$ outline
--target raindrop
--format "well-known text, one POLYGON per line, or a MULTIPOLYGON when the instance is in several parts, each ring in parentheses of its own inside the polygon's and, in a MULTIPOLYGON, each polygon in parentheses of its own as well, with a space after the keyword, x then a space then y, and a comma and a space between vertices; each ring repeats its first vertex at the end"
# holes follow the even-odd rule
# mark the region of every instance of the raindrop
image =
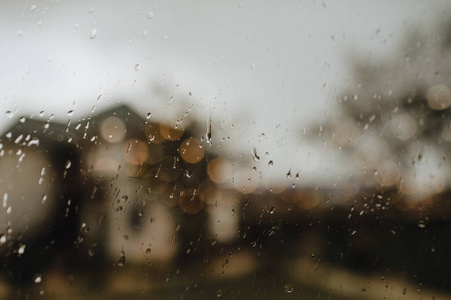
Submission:
POLYGON ((32 12, 36 11, 37 7, 36 5, 32 5, 30 8, 30 12, 32 12))
POLYGON ((425 222, 423 221, 419 221, 418 226, 420 228, 425 228, 426 226, 425 222))
POLYGON ((24 244, 20 246, 18 250, 18 254, 20 255, 24 254, 26 246, 25 244, 24 244))
POLYGON ((6 208, 7 206, 8 194, 6 193, 4 193, 3 200, 3 207, 6 208))
POLYGON ((69 160, 67 160, 65 165, 65 169, 69 169, 71 166, 71 161, 69 160))
POLYGON ((147 17, 148 19, 152 19, 154 17, 154 13, 152 12, 148 12, 147 17))
POLYGON ((207 125, 209 126, 207 126, 206 139, 206 140, 209 145, 211 142, 212 133, 211 132, 211 128, 212 122, 211 117, 210 115, 209 121, 207 125))
POLYGON ((286 175, 287 175, 287 178, 291 178, 292 176, 291 168, 286 175))
POLYGON ((1 235, 0 236, 0 244, 2 244, 6 243, 6 239, 7 241, 6 236, 7 235, 3 234, 1 235))
POLYGON ((25 123, 26 119, 25 117, 22 117, 19 119, 20 123, 25 123))
POLYGON ((147 113, 147 119, 150 119, 151 117, 151 113, 149 113, 151 112, 147 113))
POLYGON ((121 256, 118 261, 117 264, 117 266, 122 267, 126 266, 125 265, 125 255, 124 251, 121 251, 121 256))
POLYGON ((74 110, 69 110, 67 113, 68 116, 73 116, 74 110))
POLYGON ((271 160, 268 162, 268 166, 273 166, 274 163, 273 160, 271 160))
POLYGON ((140 69, 140 65, 138 64, 136 64, 134 68, 136 70, 134 71, 139 71, 140 69))
POLYGON ((41 283, 42 279, 41 275, 39 275, 35 277, 34 282, 37 283, 41 283))
POLYGON ((48 196, 47 195, 43 195, 41 202, 44 203, 47 201, 48 196))
POLYGON ((294 291, 294 287, 292 283, 287 283, 289 284, 285 284, 284 288, 287 293, 292 293, 294 291))
POLYGON ((16 138, 15 142, 16 144, 20 143, 23 138, 23 134, 22 134, 16 138))
POLYGON ((149 248, 146 249, 146 253, 148 256, 151 252, 151 249, 149 248))
POLYGON ((274 214, 275 210, 275 209, 274 205, 273 207, 271 207, 269 212, 271 213, 269 214, 274 214))
POLYGON ((97 33, 97 29, 96 28, 92 28, 90 32, 89 38, 92 39, 94 39, 95 38, 97 33))
POLYGON ((223 293, 222 289, 218 289, 216 294, 218 298, 222 297, 223 293))
POLYGON ((256 161, 259 161, 260 159, 261 158, 257 155, 257 151, 255 147, 254 147, 251 154, 252 154, 252 158, 256 161))

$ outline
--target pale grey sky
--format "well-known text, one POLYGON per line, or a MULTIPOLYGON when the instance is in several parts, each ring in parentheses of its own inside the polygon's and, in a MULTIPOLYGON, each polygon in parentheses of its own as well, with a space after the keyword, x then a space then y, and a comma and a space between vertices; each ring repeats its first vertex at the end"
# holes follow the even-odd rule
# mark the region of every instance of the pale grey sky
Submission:
POLYGON ((254 146, 260 154, 268 152, 258 164, 263 173, 273 174, 279 178, 284 177, 288 169, 303 169, 333 176, 340 167, 332 157, 311 146, 301 144, 300 134, 309 121, 321 118, 334 107, 336 93, 340 91, 349 78, 349 70, 346 65, 348 58, 357 55, 377 59, 389 54, 402 40, 402 35, 413 26, 425 27, 450 14, 447 1, 353 1, 145 1, 4 1, 0 6, 0 91, 1 127, 5 127, 21 115, 36 117, 43 110, 47 118, 53 113, 58 120, 68 120, 67 112, 74 109, 73 119, 89 114, 94 105, 100 111, 118 103, 129 103, 144 114, 150 110, 154 118, 165 117, 180 118, 184 112, 177 109, 176 97, 193 92, 190 100, 194 106, 191 113, 207 120, 211 114, 215 123, 225 123, 223 133, 234 123, 234 129, 229 131, 232 140, 221 144, 222 149, 238 157, 242 151, 247 157, 254 146), (161 85, 176 96, 166 111, 170 99, 156 97, 154 85, 161 85), (266 165, 270 159, 275 162, 271 169, 266 165))

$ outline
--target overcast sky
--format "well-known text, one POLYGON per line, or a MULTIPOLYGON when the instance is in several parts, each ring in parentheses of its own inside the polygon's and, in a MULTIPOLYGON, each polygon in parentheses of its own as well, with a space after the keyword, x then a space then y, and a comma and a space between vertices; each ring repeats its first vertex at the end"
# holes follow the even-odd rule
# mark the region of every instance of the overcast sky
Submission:
POLYGON ((274 160, 271 169, 276 176, 285 176, 288 169, 302 168, 322 171, 320 176, 332 175, 330 157, 325 158, 318 150, 301 145, 299 137, 303 127, 311 121, 322 117, 333 109, 336 96, 349 79, 350 73, 346 63, 350 57, 359 56, 375 59, 382 58, 396 48, 406 32, 416 26, 423 27, 435 25, 437 20, 449 16, 447 1, 351 1, 87 1, 3 1, 0 5, 0 93, 1 125, 3 129, 20 115, 37 117, 44 110, 46 119, 53 113, 58 121, 88 115, 95 105, 97 113, 119 102, 128 104, 144 113, 151 112, 154 119, 170 117, 176 119, 182 117, 187 107, 179 108, 176 101, 192 93, 187 101, 194 106, 190 112, 206 122, 211 114, 216 127, 223 124, 231 137, 231 141, 220 144, 225 151, 249 154, 254 146, 260 154, 269 152, 260 163, 264 173, 268 173, 267 161, 274 160), (170 102, 170 97, 156 93, 157 86, 176 97, 170 102), (74 110, 74 116, 66 116, 69 110, 74 110))

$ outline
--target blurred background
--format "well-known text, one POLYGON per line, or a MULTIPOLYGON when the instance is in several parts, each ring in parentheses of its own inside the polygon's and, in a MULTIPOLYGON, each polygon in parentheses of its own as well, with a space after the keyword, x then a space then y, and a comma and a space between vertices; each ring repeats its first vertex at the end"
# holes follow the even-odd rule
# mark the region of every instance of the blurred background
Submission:
POLYGON ((147 1, 77 1, 8 1, 0 4, 0 114, 0 199, 0 298, 132 298, 193 299, 203 298, 336 299, 450 299, 450 188, 451 90, 451 36, 450 7, 447 1, 289 1, 282 3, 270 1, 147 1))

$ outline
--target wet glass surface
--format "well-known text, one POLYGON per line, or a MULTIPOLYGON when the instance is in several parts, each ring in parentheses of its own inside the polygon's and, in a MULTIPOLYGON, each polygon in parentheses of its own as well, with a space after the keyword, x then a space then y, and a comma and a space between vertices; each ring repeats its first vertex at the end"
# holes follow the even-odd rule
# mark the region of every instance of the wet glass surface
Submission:
POLYGON ((24 1, 4 3, 0 13, 0 45, 4 51, 0 59, 0 129, 0 298, 57 299, 398 299, 451 299, 450 278, 451 223, 449 174, 451 85, 449 4, 445 1, 379 1, 330 3, 326 1, 236 2, 157 1, 146 3, 119 1, 107 2, 24 1))

